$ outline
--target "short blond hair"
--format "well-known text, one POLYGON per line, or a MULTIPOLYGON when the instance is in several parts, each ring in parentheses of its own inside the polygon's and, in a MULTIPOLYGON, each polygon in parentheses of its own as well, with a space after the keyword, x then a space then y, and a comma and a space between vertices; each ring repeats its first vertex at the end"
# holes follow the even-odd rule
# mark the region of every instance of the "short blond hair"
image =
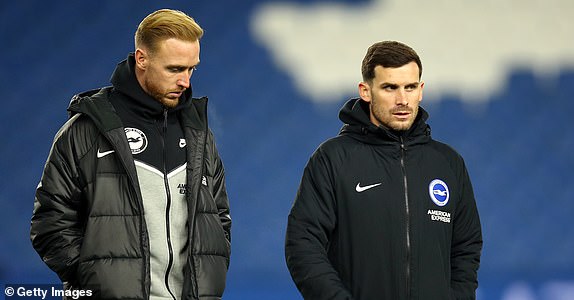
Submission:
POLYGON ((144 48, 151 52, 155 51, 159 42, 172 38, 192 42, 200 40, 203 35, 203 30, 194 19, 181 11, 168 9, 161 9, 150 14, 142 20, 137 29, 135 35, 135 48, 144 48))

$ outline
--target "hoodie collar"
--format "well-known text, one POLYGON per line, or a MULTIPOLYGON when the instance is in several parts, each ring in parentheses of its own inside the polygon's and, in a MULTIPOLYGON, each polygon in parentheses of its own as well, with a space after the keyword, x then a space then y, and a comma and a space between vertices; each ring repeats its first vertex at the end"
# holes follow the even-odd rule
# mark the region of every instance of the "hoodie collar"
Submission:
POLYGON ((370 119, 370 109, 368 103, 359 98, 354 98, 346 102, 339 112, 339 118, 344 124, 339 134, 350 134, 355 138, 367 143, 378 144, 392 142, 401 142, 401 140, 409 144, 413 143, 426 142, 430 137, 430 127, 426 122, 429 115, 422 107, 419 107, 418 113, 410 129, 406 131, 396 131, 384 126, 377 126, 372 123, 370 119))
MULTIPOLYGON (((119 63, 118 64, 111 77, 110 81, 116 90, 127 96, 126 102, 122 105, 129 105, 132 110, 137 114, 145 118, 156 118, 162 114, 164 110, 164 106, 158 101, 145 92, 137 80, 135 73, 135 58, 133 53, 130 53, 127 58, 119 63)), ((169 109, 169 113, 182 109, 182 108, 191 104, 191 88, 186 90, 180 99, 179 103, 175 108, 169 109)))

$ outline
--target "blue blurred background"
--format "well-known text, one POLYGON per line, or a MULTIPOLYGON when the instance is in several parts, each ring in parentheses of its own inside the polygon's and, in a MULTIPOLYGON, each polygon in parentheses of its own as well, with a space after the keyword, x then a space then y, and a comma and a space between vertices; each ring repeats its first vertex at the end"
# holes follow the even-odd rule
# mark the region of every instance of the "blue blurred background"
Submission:
POLYGON ((224 299, 301 299, 284 264, 283 245, 286 219, 307 159, 320 142, 336 134, 341 125, 337 117, 339 107, 355 93, 360 77, 360 62, 368 46, 383 39, 399 39, 413 46, 423 58, 425 87, 423 106, 428 110, 434 138, 449 143, 465 157, 473 183, 483 225, 484 247, 479 279, 478 299, 529 300, 574 299, 574 134, 572 126, 574 79, 574 7, 571 1, 470 1, 444 0, 431 4, 421 1, 285 0, 281 2, 257 0, 171 1, 0 1, 0 136, 0 284, 15 283, 58 284, 58 280, 33 250, 28 236, 35 189, 56 130, 66 121, 66 107, 73 94, 107 84, 113 68, 133 50, 133 34, 142 18, 158 8, 176 8, 193 16, 206 31, 201 43, 201 65, 192 79, 195 96, 209 96, 210 121, 225 165, 233 219, 232 260, 224 299))

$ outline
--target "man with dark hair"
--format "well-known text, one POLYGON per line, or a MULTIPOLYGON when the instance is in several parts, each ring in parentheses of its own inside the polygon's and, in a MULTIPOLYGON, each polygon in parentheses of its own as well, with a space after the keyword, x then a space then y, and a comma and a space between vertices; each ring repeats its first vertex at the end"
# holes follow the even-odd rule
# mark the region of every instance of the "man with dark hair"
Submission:
POLYGON ((223 294, 230 257, 231 223, 223 166, 207 123, 207 98, 192 98, 190 78, 199 62, 200 40, 204 31, 192 18, 180 11, 164 9, 149 14, 139 25, 135 35, 135 52, 118 64, 111 78, 112 86, 82 93, 73 98, 68 109, 70 118, 57 133, 39 184, 37 188, 31 225, 31 238, 34 247, 43 260, 61 279, 66 289, 91 289, 95 299, 220 299, 223 294))
POLYGON ((416 52, 407 45, 392 41, 375 43, 368 50, 362 65, 363 80, 358 86, 360 98, 350 100, 341 109, 339 117, 344 124, 339 135, 321 144, 309 160, 288 219, 285 250, 287 264, 295 283, 305 299, 475 299, 475 295, 482 243, 481 226, 470 180, 462 157, 450 147, 431 138, 430 129, 426 122, 429 114, 418 105, 422 99, 422 64, 416 52))

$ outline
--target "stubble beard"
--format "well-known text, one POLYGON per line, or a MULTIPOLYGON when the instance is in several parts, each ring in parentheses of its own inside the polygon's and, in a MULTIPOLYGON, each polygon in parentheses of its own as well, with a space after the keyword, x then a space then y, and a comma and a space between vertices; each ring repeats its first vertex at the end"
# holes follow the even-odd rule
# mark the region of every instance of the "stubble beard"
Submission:
POLYGON ((374 116, 381 125, 395 131, 402 132, 409 130, 411 128, 418 113, 418 108, 414 108, 403 106, 399 106, 389 110, 385 112, 380 108, 376 106, 378 105, 373 105, 371 108, 373 111, 374 116), (407 111, 411 113, 409 119, 403 122, 395 120, 394 113, 403 111, 407 111))
POLYGON ((162 105, 168 108, 172 108, 176 107, 179 103, 179 98, 169 98, 163 97, 158 99, 157 99, 162 105))
POLYGON ((165 107, 170 109, 176 107, 179 103, 179 98, 169 98, 161 91, 155 87, 152 83, 153 82, 148 82, 147 87, 148 85, 148 94, 153 98, 163 105, 165 107))

